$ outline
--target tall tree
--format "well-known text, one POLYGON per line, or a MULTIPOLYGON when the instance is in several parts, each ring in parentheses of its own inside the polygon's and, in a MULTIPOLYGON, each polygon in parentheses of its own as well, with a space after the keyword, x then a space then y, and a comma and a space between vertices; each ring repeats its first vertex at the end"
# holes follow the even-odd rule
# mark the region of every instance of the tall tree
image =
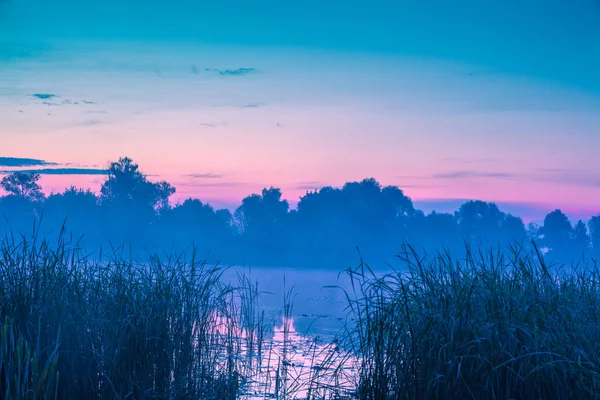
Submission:
POLYGON ((287 249, 289 228, 287 221, 289 206, 288 202, 282 199, 281 189, 272 187, 263 189, 261 194, 254 194, 243 199, 242 203, 236 210, 234 214, 234 220, 238 227, 244 241, 249 247, 249 251, 258 252, 253 254, 266 257, 269 262, 275 254, 281 254, 287 249))
POLYGON ((543 226, 541 227, 540 232, 543 236, 541 240, 542 245, 549 249, 548 256, 561 261, 566 261, 572 255, 572 236, 573 228, 568 218, 561 210, 558 209, 546 215, 543 226))
POLYGON ((591 243, 589 235, 585 223, 580 219, 573 229, 572 236, 572 242, 574 254, 577 257, 585 257, 589 252, 591 243))
POLYGON ((0 182, 0 185, 8 194, 34 201, 43 199, 42 189, 38 182, 40 178, 39 174, 27 172, 15 172, 5 176, 0 182))
POLYGON ((176 190, 168 183, 163 181, 156 183, 148 181, 146 175, 141 172, 138 165, 129 158, 120 158, 119 160, 110 164, 107 178, 101 187, 100 196, 101 209, 110 221, 108 235, 114 241, 119 242, 123 241, 133 245, 145 245, 160 231, 160 227, 157 223, 158 216, 168 205, 169 198, 176 190))
POLYGON ((592 217, 588 224, 590 235, 592 246, 592 253, 595 258, 600 258, 600 215, 592 217))
POLYGON ((135 163, 129 158, 120 158, 117 162, 112 162, 108 170, 108 176, 101 188, 101 199, 106 202, 128 203, 132 204, 137 208, 141 208, 150 207, 156 211, 167 206, 169 197, 176 192, 175 188, 165 181, 155 183, 148 181, 146 176, 139 170, 139 165, 135 163))

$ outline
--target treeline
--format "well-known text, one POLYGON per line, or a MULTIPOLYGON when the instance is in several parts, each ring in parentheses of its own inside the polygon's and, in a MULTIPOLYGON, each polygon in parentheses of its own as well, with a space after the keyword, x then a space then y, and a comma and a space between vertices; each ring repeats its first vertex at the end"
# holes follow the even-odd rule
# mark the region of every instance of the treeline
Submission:
POLYGON ((347 183, 341 188, 325 187, 302 196, 296 210, 291 210, 280 189, 271 187, 246 197, 233 214, 225 209, 218 210, 198 199, 189 199, 173 205, 169 200, 176 190, 167 182, 151 182, 130 158, 122 158, 112 163, 99 193, 72 187, 62 192, 45 196, 39 183, 40 175, 28 172, 15 172, 2 178, 0 185, 6 194, 0 198, 0 233, 31 235, 36 220, 36 234, 47 238, 58 237, 63 224, 73 239, 91 251, 109 247, 137 251, 179 252, 192 248, 205 253, 209 260, 248 265, 311 266, 339 268, 357 261, 357 247, 365 258, 372 262, 391 261, 402 243, 407 241, 417 248, 428 251, 447 250, 454 254, 462 252, 466 241, 476 245, 499 245, 504 248, 513 244, 528 245, 534 241, 547 252, 546 259, 558 262, 571 262, 600 255, 600 216, 593 217, 587 224, 580 220, 574 227, 563 212, 556 210, 547 215, 542 226, 525 225, 521 218, 502 212, 493 202, 467 201, 453 214, 433 212, 427 215, 414 207, 411 200, 396 186, 382 186, 373 178, 347 183))

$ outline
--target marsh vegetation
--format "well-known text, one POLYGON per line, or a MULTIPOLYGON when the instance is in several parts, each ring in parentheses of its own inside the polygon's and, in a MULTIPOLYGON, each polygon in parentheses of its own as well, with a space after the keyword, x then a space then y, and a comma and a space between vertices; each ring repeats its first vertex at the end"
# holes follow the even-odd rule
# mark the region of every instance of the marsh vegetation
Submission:
POLYGON ((365 262, 345 272, 354 289, 340 287, 347 299, 345 329, 331 339, 301 334, 293 327, 293 290, 283 299, 279 323, 269 320, 259 306, 260 286, 239 272, 235 284, 223 282, 222 275, 227 268, 206 263, 192 254, 179 256, 135 258, 123 248, 115 249, 101 261, 93 261, 78 245, 63 235, 54 246, 35 235, 5 238, 0 247, 0 313, 2 320, 0 343, 0 391, 6 399, 151 398, 174 399, 250 399, 273 398, 332 399, 537 398, 556 399, 597 397, 599 377, 600 271, 594 263, 568 268, 545 264, 542 254, 513 248, 510 258, 503 252, 477 252, 469 247, 465 259, 453 259, 450 254, 438 253, 427 258, 406 244, 398 256, 398 266, 386 274, 373 272, 365 262))

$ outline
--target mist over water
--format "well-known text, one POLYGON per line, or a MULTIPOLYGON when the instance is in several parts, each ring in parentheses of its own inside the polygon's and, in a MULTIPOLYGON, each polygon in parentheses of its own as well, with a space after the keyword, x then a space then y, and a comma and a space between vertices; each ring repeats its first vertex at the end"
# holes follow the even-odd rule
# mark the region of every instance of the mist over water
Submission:
POLYGON ((135 398, 204 399, 324 398, 380 399, 395 398, 537 398, 598 397, 598 334, 600 231, 600 135, 600 51, 600 3, 592 0, 423 3, 418 1, 254 1, 203 2, 192 0, 0 0, 0 360, 0 393, 43 393, 48 398, 135 398))

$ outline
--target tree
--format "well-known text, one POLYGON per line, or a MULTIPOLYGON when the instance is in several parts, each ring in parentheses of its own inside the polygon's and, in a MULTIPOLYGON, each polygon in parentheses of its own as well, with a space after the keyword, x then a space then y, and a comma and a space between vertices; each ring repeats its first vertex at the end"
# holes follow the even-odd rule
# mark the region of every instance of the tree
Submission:
POLYGON ((575 226, 572 233, 572 240, 573 248, 575 256, 580 256, 585 257, 589 251, 591 242, 585 223, 581 219, 575 226))
POLYGON ((500 237, 500 232, 505 214, 501 212, 496 204, 477 200, 478 201, 469 201, 461 205, 458 211, 455 212, 455 216, 459 224, 461 232, 463 237, 470 241, 478 239, 484 239, 496 244, 500 237))
POLYGON ((523 221, 520 217, 514 216, 510 214, 506 214, 502 223, 502 235, 501 240, 505 245, 509 245, 515 243, 520 244, 524 244, 528 238, 527 231, 525 225, 523 221))
POLYGON ((522 243, 527 237, 525 226, 521 218, 502 212, 495 203, 491 203, 482 201, 468 201, 462 205, 455 214, 457 220, 463 237, 471 241, 476 240, 483 240, 494 246, 500 245, 507 246, 515 243, 522 243))
POLYGON ((27 172, 15 172, 5 176, 0 182, 0 185, 8 194, 34 201, 37 201, 43 199, 42 189, 38 182, 40 178, 39 174, 27 172))
POLYGON ((289 207, 289 203, 285 200, 281 200, 282 194, 279 188, 263 188, 261 195, 254 194, 243 199, 241 204, 236 210, 234 214, 235 221, 241 233, 246 234, 256 234, 259 232, 264 232, 269 230, 276 225, 282 223, 288 213, 289 207))
POLYGON ((245 242, 249 247, 250 251, 259 251, 259 253, 254 253, 254 255, 266 256, 270 262, 271 257, 276 254, 280 254, 287 249, 289 228, 287 224, 289 205, 287 201, 282 199, 281 189, 272 187, 263 189, 260 195, 254 194, 243 199, 242 203, 236 210, 234 214, 234 220, 245 242))
POLYGON ((211 205, 204 203, 197 199, 189 198, 182 203, 175 206, 163 215, 164 220, 167 227, 173 229, 173 235, 177 238, 182 238, 190 244, 195 243, 202 245, 206 244, 210 247, 217 245, 223 245, 223 241, 230 239, 231 229, 231 221, 232 217, 229 210, 219 210, 215 211, 211 205))
POLYGON ((94 240, 100 234, 103 227, 102 219, 98 215, 98 200, 96 194, 89 189, 85 190, 72 186, 61 193, 51 193, 45 200, 43 204, 43 216, 44 225, 54 232, 62 227, 65 221, 67 231, 77 236, 85 235, 86 243, 88 239, 94 240))
POLYGON ((531 241, 535 242, 537 244, 540 242, 541 238, 541 228, 538 224, 534 222, 530 222, 527 226, 526 232, 527 238, 531 241))
POLYGON ((540 232, 543 236, 541 239, 541 244, 549 249, 548 257, 565 262, 572 252, 572 236, 573 228, 567 217, 561 210, 557 209, 545 216, 543 227, 540 228, 540 232))
POLYGON ((129 158, 121 158, 116 162, 112 162, 108 170, 108 176, 101 188, 101 197, 104 202, 115 202, 123 205, 128 203, 133 205, 137 208, 144 208, 149 207, 156 211, 168 206, 169 197, 175 193, 175 188, 165 181, 155 183, 148 181, 146 176, 139 170, 139 166, 129 158))
POLYGON ((140 171, 139 166, 130 159, 125 157, 111 163, 108 172, 107 178, 101 187, 100 196, 101 210, 110 222, 106 236, 116 242, 126 242, 133 245, 144 245, 159 233, 161 228, 158 223, 158 215, 164 211, 169 205, 169 197, 175 193, 175 188, 165 181, 155 183, 148 181, 147 177, 140 171))
POLYGON ((596 257, 600 257, 600 215, 592 217, 588 224, 590 235, 592 246, 592 254, 596 257))

